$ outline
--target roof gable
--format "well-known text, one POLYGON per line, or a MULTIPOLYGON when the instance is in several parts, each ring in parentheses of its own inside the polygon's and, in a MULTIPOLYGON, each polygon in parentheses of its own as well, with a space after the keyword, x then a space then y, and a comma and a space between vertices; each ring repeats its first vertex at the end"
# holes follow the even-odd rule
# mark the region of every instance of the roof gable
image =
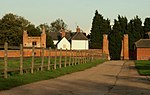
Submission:
POLYGON ((64 42, 68 44, 70 44, 68 40, 64 37, 57 43, 59 44, 64 43, 64 42))
POLYGON ((140 39, 139 41, 135 42, 136 47, 139 48, 150 48, 150 39, 140 39))
POLYGON ((76 32, 71 39, 72 40, 88 40, 88 38, 81 32, 76 32))

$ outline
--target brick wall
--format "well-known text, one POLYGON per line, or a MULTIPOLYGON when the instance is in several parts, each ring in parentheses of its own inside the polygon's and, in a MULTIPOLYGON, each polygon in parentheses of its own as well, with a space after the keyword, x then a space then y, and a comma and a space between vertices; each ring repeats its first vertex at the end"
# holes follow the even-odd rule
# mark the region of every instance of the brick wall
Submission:
MULTIPOLYGON (((102 50, 100 49, 89 49, 91 50, 83 51, 82 52, 82 56, 86 55, 85 54, 85 52, 90 53, 88 54, 95 56, 93 57, 97 57, 101 58, 102 56, 102 50)), ((8 57, 20 57, 20 50, 8 50, 8 57)), ((23 52, 24 57, 28 57, 32 56, 32 49, 24 49, 23 52)), ((42 49, 35 49, 34 53, 36 57, 37 56, 41 56, 42 54, 42 49)), ((4 57, 4 50, 0 50, 0 56, 1 58, 4 57)), ((49 51, 48 50, 44 50, 44 56, 48 56, 49 55, 49 51)), ((55 56, 55 50, 51 50, 50 56, 55 56)), ((62 52, 62 56, 66 56, 66 52, 64 49, 62 52)), ((60 51, 58 49, 57 51, 57 55, 59 56, 60 55, 60 51)), ((74 50, 71 52, 75 55, 76 55, 76 51, 74 50)), ((68 51, 67 54, 67 56, 70 56, 70 51, 68 51)), ((78 52, 78 56, 81 56, 81 52, 80 55, 78 52)))
POLYGON ((137 48, 137 60, 150 60, 150 48, 137 48))

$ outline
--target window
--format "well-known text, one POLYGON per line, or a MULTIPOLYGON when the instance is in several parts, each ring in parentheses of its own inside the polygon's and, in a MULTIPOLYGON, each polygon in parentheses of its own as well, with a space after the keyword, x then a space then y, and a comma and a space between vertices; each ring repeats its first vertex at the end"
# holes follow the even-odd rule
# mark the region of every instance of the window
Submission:
POLYGON ((63 48, 66 48, 66 44, 63 44, 63 48))
POLYGON ((38 44, 34 41, 35 42, 32 42, 33 47, 34 46, 38 44))

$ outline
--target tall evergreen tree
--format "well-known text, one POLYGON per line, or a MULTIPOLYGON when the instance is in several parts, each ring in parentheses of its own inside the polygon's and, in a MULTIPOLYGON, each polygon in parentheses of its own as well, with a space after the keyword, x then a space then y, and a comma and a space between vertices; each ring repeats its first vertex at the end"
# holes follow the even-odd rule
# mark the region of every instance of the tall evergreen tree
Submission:
POLYGON ((95 15, 93 19, 91 31, 90 38, 90 48, 102 48, 103 34, 107 34, 110 30, 111 26, 110 28, 110 22, 107 18, 107 20, 104 19, 102 15, 99 14, 97 10, 96 9, 95 15))
POLYGON ((127 26, 128 22, 127 18, 122 16, 118 15, 118 18, 119 30, 121 32, 122 38, 123 36, 123 35, 127 33, 127 26))
POLYGON ((122 34, 120 30, 120 22, 116 20, 114 20, 114 25, 112 30, 109 35, 109 48, 110 56, 112 60, 119 60, 120 58, 121 53, 122 41, 122 34))
POLYGON ((109 39, 109 48, 111 59, 116 60, 120 59, 121 54, 122 44, 123 35, 126 33, 127 33, 127 18, 122 16, 122 18, 119 14, 118 16, 118 20, 115 19, 114 21, 114 25, 112 31, 110 32, 109 39))
POLYGON ((134 51, 134 46, 135 42, 142 38, 144 38, 144 33, 141 19, 137 16, 133 19, 129 21, 131 22, 128 23, 128 27, 129 41, 129 49, 130 51, 134 51))
MULTIPOLYGON (((150 32, 150 18, 146 18, 144 22, 144 33, 150 32)), ((144 38, 148 38, 148 34, 147 36, 146 34, 144 38)))

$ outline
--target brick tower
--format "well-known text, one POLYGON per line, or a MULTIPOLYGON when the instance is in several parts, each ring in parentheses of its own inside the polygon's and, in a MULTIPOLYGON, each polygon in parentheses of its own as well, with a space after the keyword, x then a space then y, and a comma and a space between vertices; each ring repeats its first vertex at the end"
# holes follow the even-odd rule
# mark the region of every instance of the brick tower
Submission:
POLYGON ((111 59, 109 57, 109 51, 108 47, 109 43, 108 42, 108 36, 109 35, 105 34, 103 36, 103 49, 102 47, 103 54, 104 54, 109 58, 107 59, 111 59))
POLYGON ((23 35, 23 47, 26 47, 26 44, 28 43, 27 40, 28 42, 28 37, 27 30, 24 30, 23 35))
POLYGON ((129 51, 128 38, 128 34, 124 34, 123 43, 123 52, 124 60, 128 60, 129 58, 129 51))
POLYGON ((45 27, 43 25, 42 29, 41 40, 41 47, 47 48, 46 47, 46 38, 45 27))

